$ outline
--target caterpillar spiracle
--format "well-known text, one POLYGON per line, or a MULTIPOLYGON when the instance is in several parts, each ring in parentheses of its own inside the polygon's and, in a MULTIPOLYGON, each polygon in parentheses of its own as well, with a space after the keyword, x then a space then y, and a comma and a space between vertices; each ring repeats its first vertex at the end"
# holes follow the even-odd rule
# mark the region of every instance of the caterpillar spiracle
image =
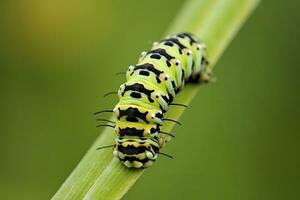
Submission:
POLYGON ((161 148, 165 145, 166 140, 160 136, 164 133, 160 129, 164 122, 164 115, 168 110, 169 105, 172 103, 177 93, 182 90, 185 84, 191 82, 195 83, 208 82, 211 76, 211 72, 208 63, 206 46, 193 35, 189 33, 179 33, 181 34, 173 35, 154 43, 152 49, 146 52, 142 52, 137 64, 129 67, 126 73, 126 82, 120 86, 118 92, 119 101, 113 109, 114 116, 116 121, 113 127, 117 135, 113 149, 113 155, 118 158, 126 167, 143 168, 150 166, 157 158, 161 148))

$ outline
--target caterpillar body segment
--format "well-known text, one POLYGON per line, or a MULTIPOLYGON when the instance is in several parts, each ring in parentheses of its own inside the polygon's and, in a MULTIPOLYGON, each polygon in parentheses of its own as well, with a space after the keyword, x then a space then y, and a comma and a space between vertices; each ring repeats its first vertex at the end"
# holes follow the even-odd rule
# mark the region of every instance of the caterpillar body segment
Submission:
POLYGON ((201 69, 202 66, 201 61, 203 57, 203 53, 205 53, 202 51, 203 45, 202 45, 199 43, 194 42, 190 41, 187 39, 181 38, 183 37, 178 37, 178 41, 185 45, 188 48, 192 51, 192 61, 193 59, 192 68, 192 75, 190 75, 190 77, 194 77, 198 74, 200 73, 201 69))
POLYGON ((114 110, 114 114, 117 119, 116 124, 117 126, 120 121, 131 122, 138 122, 144 124, 149 124, 151 123, 161 125, 163 124, 162 118, 163 118, 162 112, 158 109, 147 109, 143 107, 139 106, 125 104, 121 104, 124 102, 117 104, 114 110))
MULTIPOLYGON (((187 78, 191 76, 192 70, 193 59, 192 55, 192 51, 184 45, 175 37, 170 37, 168 38, 163 40, 158 44, 161 45, 167 46, 169 47, 165 47, 167 51, 167 53, 169 49, 173 50, 173 53, 170 54, 172 55, 174 53, 178 55, 178 53, 180 54, 180 57, 178 57, 182 59, 179 59, 181 63, 181 67, 183 68, 185 76, 184 77, 186 80, 187 82, 187 78), (179 52, 177 53, 175 52, 179 52)), ((154 48, 156 47, 155 45, 154 48)))
POLYGON ((159 138, 160 127, 156 124, 144 124, 136 122, 127 122, 121 121, 115 126, 115 130, 119 138, 120 137, 131 137, 131 136, 140 138, 141 137, 151 138, 155 139, 159 138))
POLYGON ((172 71, 170 74, 170 75, 175 73, 176 77, 176 79, 174 80, 177 86, 176 87, 176 88, 180 88, 182 86, 183 82, 183 75, 182 71, 183 71, 180 65, 180 60, 179 60, 172 56, 167 53, 165 49, 159 48, 157 49, 155 49, 148 52, 143 52, 139 61, 141 63, 145 56, 149 55, 153 58, 155 54, 160 56, 165 59, 166 59, 166 66, 170 68, 172 71))
POLYGON ((116 121, 114 127, 117 136, 114 147, 113 154, 116 157, 126 166, 130 168, 144 168, 153 164, 160 153, 160 149, 164 146, 169 137, 161 137, 162 134, 172 135, 168 133, 159 131, 164 121, 171 121, 179 123, 170 119, 164 119, 164 115, 168 110, 169 105, 172 103, 176 95, 184 86, 187 82, 209 82, 211 74, 208 64, 206 49, 205 45, 189 33, 180 33, 182 34, 173 35, 154 43, 150 51, 142 53, 137 64, 129 67, 126 73, 126 82, 120 86, 118 93, 119 101, 113 110, 116 121))
POLYGON ((141 104, 145 103, 146 104, 152 104, 152 106, 159 107, 164 111, 162 112, 166 112, 168 108, 168 104, 170 101, 169 96, 167 92, 159 89, 156 85, 148 83, 147 87, 143 86, 147 84, 147 81, 142 81, 138 82, 134 82, 136 83, 129 82, 126 83, 120 87, 120 92, 119 97, 124 97, 124 99, 128 99, 126 97, 130 96, 131 98, 135 98, 141 104))
MULTIPOLYGON (((175 68, 175 65, 172 66, 172 65, 169 61, 170 67, 166 65, 166 62, 168 62, 165 58, 157 54, 150 54, 146 56, 139 62, 139 64, 144 65, 150 64, 153 65, 155 69, 158 68, 160 68, 162 70, 159 76, 155 74, 150 72, 148 76, 153 76, 155 75, 155 78, 158 83, 163 82, 164 85, 165 83, 168 92, 171 97, 174 98, 176 94, 175 90, 178 86, 178 82, 176 79, 176 74, 172 73, 172 68, 175 68)), ((140 76, 141 75, 147 76, 147 72, 146 74, 145 71, 138 71, 140 76)), ((137 75, 137 73, 133 73, 133 75, 137 75)))

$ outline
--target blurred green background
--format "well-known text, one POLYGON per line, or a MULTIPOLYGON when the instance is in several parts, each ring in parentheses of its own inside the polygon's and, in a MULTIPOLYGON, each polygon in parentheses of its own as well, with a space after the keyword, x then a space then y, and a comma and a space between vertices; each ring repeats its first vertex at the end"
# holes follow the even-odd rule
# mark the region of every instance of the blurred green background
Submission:
MULTIPOLYGON (((0 47, 0 110, 0 199, 19 199, 32 200, 49 199, 57 190, 101 131, 95 128, 96 123, 92 113, 100 108, 111 108, 117 99, 113 97, 103 98, 104 93, 116 90, 125 78, 114 74, 135 63, 141 51, 150 48, 151 43, 161 37, 171 21, 184 2, 183 0, 122 1, 80 0, 25 0, 5 0, 0 3, 1 18, 0 47)), ((263 1, 223 55, 215 69, 217 82, 202 87, 199 93, 181 119, 184 126, 174 128, 173 133, 178 137, 168 144, 164 150, 176 158, 171 160, 162 157, 153 167, 149 168, 123 199, 226 199, 230 200, 251 199, 300 199, 300 181, 299 88, 299 35, 299 3, 295 1, 276 1, 263 1)))

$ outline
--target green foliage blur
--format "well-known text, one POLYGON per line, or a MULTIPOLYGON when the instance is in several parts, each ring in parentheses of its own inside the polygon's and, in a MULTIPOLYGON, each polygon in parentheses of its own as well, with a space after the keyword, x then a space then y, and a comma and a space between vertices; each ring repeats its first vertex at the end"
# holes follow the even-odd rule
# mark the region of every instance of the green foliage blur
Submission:
MULTIPOLYGON (((183 0, 149 1, 54 0, 42 1, 38 0, 14 1, 3 0, 0 4, 0 43, 0 110, 0 199, 32 200, 49 199, 57 190, 102 130, 95 128, 97 123, 92 113, 100 109, 110 108, 118 101, 116 97, 111 96, 104 99, 102 95, 107 92, 115 91, 124 80, 124 76, 114 75, 136 62, 140 52, 150 48, 153 41, 160 38, 184 2, 183 0)), ((299 2, 275 1, 263 1, 228 48, 215 68, 216 82, 202 87, 199 93, 181 119, 184 126, 175 128, 172 133, 177 136, 163 151, 173 155, 176 159, 170 160, 161 156, 157 163, 146 171, 142 177, 126 195, 124 199, 203 199, 207 200, 276 199, 300 199, 300 180, 299 89, 299 35, 299 2)))

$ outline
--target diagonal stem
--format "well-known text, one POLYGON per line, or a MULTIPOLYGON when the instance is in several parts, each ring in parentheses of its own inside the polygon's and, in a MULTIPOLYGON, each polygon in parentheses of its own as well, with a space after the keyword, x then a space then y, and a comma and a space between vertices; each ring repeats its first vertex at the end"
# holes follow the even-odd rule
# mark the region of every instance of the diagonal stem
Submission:
MULTIPOLYGON (((108 145, 113 143, 115 135, 113 131, 109 128, 105 128, 102 133, 97 139, 83 158, 71 174, 52 198, 56 200, 61 199, 120 199, 142 174, 144 170, 129 169, 123 166, 117 159, 113 159, 111 149, 104 149, 96 151, 97 147, 108 145)), ((225 49, 233 38, 244 22, 258 4, 260 0, 190 0, 185 4, 180 12, 171 25, 166 34, 182 32, 191 32, 195 34, 205 42, 208 48, 211 67, 213 68, 225 49)), ((181 104, 188 105, 199 90, 199 85, 188 85, 176 98, 176 102, 180 102, 181 104)), ((165 117, 177 120, 184 111, 183 107, 173 106, 165 117)), ((163 127, 163 131, 170 132, 175 124, 166 122, 163 127)))

